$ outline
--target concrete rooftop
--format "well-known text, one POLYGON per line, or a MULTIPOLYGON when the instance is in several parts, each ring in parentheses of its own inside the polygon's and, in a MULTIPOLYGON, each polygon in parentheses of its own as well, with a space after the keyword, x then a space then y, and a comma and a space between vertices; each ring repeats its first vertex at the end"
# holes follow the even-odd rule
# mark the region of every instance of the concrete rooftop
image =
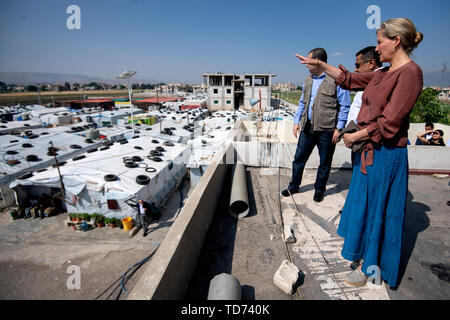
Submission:
MULTIPOLYGON (((253 139, 258 133, 253 124, 245 128, 238 124, 232 130, 236 139, 225 143, 223 150, 216 155, 218 160, 228 158, 230 152, 246 156, 246 175, 250 212, 247 216, 238 220, 232 217, 228 211, 231 183, 231 162, 212 163, 192 190, 185 181, 182 195, 175 191, 167 202, 162 218, 151 225, 152 231, 145 239, 140 232, 132 238, 121 229, 96 229, 86 232, 74 231, 63 224, 68 214, 42 219, 12 221, 5 210, 0 216, 0 282, 0 299, 94 299, 114 282, 133 264, 141 260, 158 248, 150 261, 137 271, 126 286, 129 296, 121 295, 119 299, 206 299, 210 281, 214 276, 223 272, 234 275, 241 282, 242 300, 318 300, 389 299, 396 300, 419 299, 448 299, 450 295, 449 277, 450 261, 448 250, 450 221, 448 216, 449 176, 442 177, 410 175, 407 206, 405 242, 402 257, 400 286, 396 289, 370 284, 357 289, 346 286, 343 281, 351 264, 340 256, 343 240, 336 233, 351 177, 351 171, 345 168, 349 152, 345 149, 336 152, 336 167, 330 175, 324 201, 317 203, 312 201, 316 169, 314 156, 305 171, 300 193, 288 198, 280 197, 279 192, 286 187, 290 179, 291 144, 280 144, 284 149, 267 143, 269 137, 277 143, 289 135, 289 128, 265 125, 261 132, 278 131, 277 136, 267 134, 266 140, 253 139), (285 294, 273 282, 274 273, 285 259, 290 260, 302 271, 294 295, 285 294), (72 265, 81 267, 81 289, 67 289, 68 267, 72 265), (295 243, 285 244, 283 237, 283 225, 290 226, 296 239, 295 243), (248 137, 256 143, 245 144, 248 137), (263 168, 276 160, 272 168, 263 168), (178 211, 182 199, 185 205, 178 211)), ((436 155, 436 163, 449 161, 436 155)), ((438 149, 442 155, 448 154, 446 149, 438 149)))
POLYGON ((305 170, 300 193, 288 198, 278 197, 279 189, 283 190, 290 179, 290 169, 248 168, 247 173, 250 207, 250 213, 244 218, 237 220, 228 213, 229 185, 228 179, 207 235, 197 267, 185 297, 206 300, 210 281, 214 276, 223 272, 234 275, 241 283, 243 300, 371 300, 450 299, 449 273, 450 269, 450 260, 448 249, 450 242, 450 219, 448 215, 449 179, 414 175, 410 176, 405 225, 406 229, 405 243, 402 254, 400 284, 395 290, 384 283, 380 286, 369 283, 361 288, 348 287, 344 282, 345 275, 350 271, 350 262, 343 259, 340 253, 344 241, 336 232, 340 216, 339 212, 343 207, 351 177, 351 170, 333 170, 330 176, 324 201, 316 203, 312 200, 316 170, 305 170), (291 260, 301 271, 296 294, 287 295, 274 285, 273 276, 284 259, 291 260), (290 224, 297 242, 285 246, 282 235, 281 215, 285 224, 290 224))

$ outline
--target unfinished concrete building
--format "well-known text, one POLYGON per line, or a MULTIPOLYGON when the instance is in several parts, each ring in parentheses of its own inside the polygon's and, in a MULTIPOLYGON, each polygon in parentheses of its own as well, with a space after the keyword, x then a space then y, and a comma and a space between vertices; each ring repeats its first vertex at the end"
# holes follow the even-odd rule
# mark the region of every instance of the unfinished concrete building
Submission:
POLYGON ((272 77, 277 76, 274 74, 246 74, 240 75, 216 73, 218 74, 203 74, 205 85, 206 83, 208 96, 207 105, 209 109, 214 111, 219 110, 233 110, 241 108, 248 110, 255 108, 265 109, 270 106, 271 98, 271 85, 272 77), (256 106, 251 106, 250 99, 262 99, 256 106))

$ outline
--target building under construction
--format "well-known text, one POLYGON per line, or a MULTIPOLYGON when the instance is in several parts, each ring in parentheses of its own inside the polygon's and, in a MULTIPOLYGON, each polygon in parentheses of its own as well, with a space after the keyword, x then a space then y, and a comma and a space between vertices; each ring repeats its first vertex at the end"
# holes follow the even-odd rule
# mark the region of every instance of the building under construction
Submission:
POLYGON ((273 74, 246 74, 240 75, 216 73, 218 74, 203 74, 205 85, 206 83, 208 96, 207 105, 209 109, 214 111, 219 110, 233 110, 241 108, 248 110, 255 108, 267 109, 270 105, 271 99, 271 79, 277 75, 273 74), (254 106, 251 105, 250 99, 260 99, 260 103, 254 106))

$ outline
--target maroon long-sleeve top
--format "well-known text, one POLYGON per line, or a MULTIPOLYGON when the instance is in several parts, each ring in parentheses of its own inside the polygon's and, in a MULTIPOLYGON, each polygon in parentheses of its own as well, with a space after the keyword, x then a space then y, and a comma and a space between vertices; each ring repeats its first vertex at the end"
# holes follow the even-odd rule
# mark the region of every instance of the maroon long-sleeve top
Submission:
POLYGON ((360 111, 357 118, 359 128, 362 129, 366 128, 370 138, 369 142, 363 151, 368 151, 366 160, 363 153, 361 168, 361 172, 366 173, 365 166, 373 164, 373 144, 378 144, 388 146, 404 147, 407 145, 409 124, 409 116, 422 90, 423 84, 423 77, 421 68, 413 60, 400 67, 392 71, 386 68, 373 72, 361 73, 352 73, 347 70, 341 65, 339 65, 341 72, 335 83, 344 89, 357 91, 364 90, 362 97, 362 102, 360 111))

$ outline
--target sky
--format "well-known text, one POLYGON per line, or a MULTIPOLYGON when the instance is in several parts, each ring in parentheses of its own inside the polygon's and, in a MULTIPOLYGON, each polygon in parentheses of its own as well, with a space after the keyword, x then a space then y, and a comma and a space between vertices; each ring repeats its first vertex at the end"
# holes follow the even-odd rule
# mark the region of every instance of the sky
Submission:
POLYGON ((300 86, 308 72, 295 56, 295 52, 305 56, 313 48, 322 47, 328 52, 328 63, 336 66, 340 63, 353 71, 356 52, 369 45, 376 45, 376 30, 368 28, 367 21, 374 14, 366 9, 371 5, 378 5, 381 21, 396 17, 408 17, 415 23, 417 30, 424 34, 424 40, 414 52, 412 57, 425 71, 441 71, 445 62, 450 62, 450 0, 417 0, 403 1, 349 0, 337 1, 321 0, 309 1, 223 0, 78 0, 0 0, 0 71, 61 73, 95 76, 112 80, 125 70, 137 70, 136 79, 197 84, 203 82, 203 73, 272 73, 277 75, 272 82, 291 82, 300 86), (67 20, 74 22, 72 12, 65 12, 70 5, 77 5, 80 9, 80 29, 68 29, 67 20))

